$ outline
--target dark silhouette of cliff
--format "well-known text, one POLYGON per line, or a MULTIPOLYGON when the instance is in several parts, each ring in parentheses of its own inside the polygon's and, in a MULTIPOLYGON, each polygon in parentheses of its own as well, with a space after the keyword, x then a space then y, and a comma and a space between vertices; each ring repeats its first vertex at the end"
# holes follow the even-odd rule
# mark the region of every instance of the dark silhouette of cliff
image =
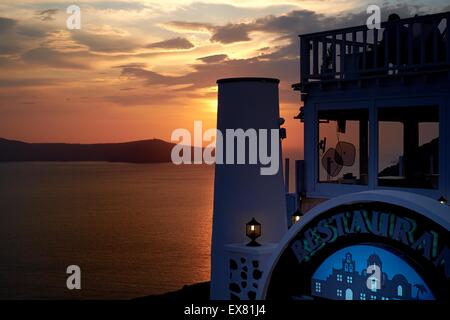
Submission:
POLYGON ((45 143, 28 143, 4 139, 0 138, 0 162, 15 161, 96 161, 119 162, 142 163, 158 163, 171 161, 171 150, 175 144, 156 139, 119 143, 85 144, 45 143))
MULTIPOLYGON (((423 146, 418 147, 416 152, 412 156, 414 174, 419 174, 424 172, 428 172, 430 167, 430 156, 433 156, 433 164, 435 168, 438 168, 439 152, 439 138, 436 138, 431 141, 422 145, 423 146)), ((399 176, 399 165, 398 163, 382 170, 379 174, 380 177, 385 176, 399 176)))
POLYGON ((196 302, 205 301, 209 301, 210 297, 210 282, 203 282, 190 285, 185 285, 180 289, 176 291, 168 292, 163 294, 157 295, 152 295, 144 297, 140 297, 133 300, 135 301, 146 302, 152 302, 159 303, 179 301, 198 301, 196 302))

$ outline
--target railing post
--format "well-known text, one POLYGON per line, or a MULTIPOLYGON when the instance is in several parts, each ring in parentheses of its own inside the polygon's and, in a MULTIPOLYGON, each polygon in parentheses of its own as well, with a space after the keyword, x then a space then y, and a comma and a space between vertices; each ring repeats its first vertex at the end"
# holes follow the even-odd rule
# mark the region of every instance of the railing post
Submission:
POLYGON ((354 30, 352 33, 352 62, 353 66, 352 67, 355 73, 356 73, 357 67, 357 55, 356 55, 359 50, 357 46, 356 45, 356 33, 354 30))
POLYGON ((422 66, 425 62, 425 35, 423 25, 421 25, 421 29, 420 44, 420 63, 422 66))
POLYGON ((400 33, 400 29, 401 25, 398 23, 396 26, 396 63, 397 67, 399 67, 401 63, 400 62, 400 54, 402 49, 401 44, 400 33))
POLYGON ((446 41, 447 39, 446 44, 447 49, 446 52, 446 60, 447 64, 450 64, 450 14, 449 14, 447 15, 446 16, 446 28, 447 32, 446 41))
POLYGON ((436 63, 438 62, 438 24, 436 19, 434 20, 433 21, 433 30, 432 28, 433 36, 433 62, 436 63))
POLYGON ((345 63, 346 45, 346 32, 342 33, 342 41, 340 47, 340 62, 341 60, 340 67, 340 79, 342 79, 344 78, 345 70, 345 63))
POLYGON ((300 42, 300 58, 301 62, 300 66, 300 78, 302 83, 304 83, 308 82, 308 80, 310 73, 310 61, 309 38, 303 37, 301 37, 300 42))
POLYGON ((363 32, 363 62, 362 69, 365 71, 367 67, 367 29, 364 29, 363 32))
POLYGON ((321 70, 321 74, 324 75, 324 73, 327 67, 326 62, 327 64, 327 47, 326 36, 322 37, 322 61, 321 70))
POLYGON ((314 75, 318 75, 319 73, 318 64, 319 66, 318 57, 318 41, 319 40, 315 39, 313 41, 313 73, 314 75))
POLYGON ((374 43, 373 50, 373 63, 374 69, 377 69, 378 67, 378 29, 374 28, 376 29, 373 29, 373 39, 374 43))
POLYGON ((408 64, 411 65, 413 64, 413 54, 414 50, 413 43, 413 28, 414 24, 413 23, 409 23, 408 26, 408 64))
POLYGON ((336 33, 333 33, 332 38, 332 45, 331 49, 332 53, 332 67, 333 79, 335 78, 336 74, 336 69, 337 71, 336 64, 336 54, 337 56, 336 49, 336 33))
MULTIPOLYGON (((383 33, 384 37, 383 41, 384 47, 384 67, 389 73, 389 45, 390 39, 389 32, 385 32, 383 33)), ((390 27, 392 27, 392 25, 387 26, 390 27)), ((387 31, 387 28, 385 28, 385 31, 387 31)))

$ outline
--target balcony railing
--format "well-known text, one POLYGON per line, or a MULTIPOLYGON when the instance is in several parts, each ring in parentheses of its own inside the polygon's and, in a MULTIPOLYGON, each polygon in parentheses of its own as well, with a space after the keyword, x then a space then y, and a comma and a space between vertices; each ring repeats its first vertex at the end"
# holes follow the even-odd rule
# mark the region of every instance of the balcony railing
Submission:
POLYGON ((450 12, 422 16, 381 23, 381 29, 368 29, 366 25, 303 35, 300 38, 301 84, 315 81, 354 79, 368 77, 434 70, 440 70, 450 66, 450 38, 449 34, 450 18, 450 12))

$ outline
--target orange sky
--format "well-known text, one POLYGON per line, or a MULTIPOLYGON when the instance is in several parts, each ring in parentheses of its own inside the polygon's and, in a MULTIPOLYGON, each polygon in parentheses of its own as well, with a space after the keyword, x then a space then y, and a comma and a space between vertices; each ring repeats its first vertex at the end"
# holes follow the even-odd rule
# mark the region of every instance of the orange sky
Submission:
MULTIPOLYGON (((237 76, 266 76, 280 79, 281 114, 287 121, 288 138, 284 145, 288 148, 300 147, 302 138, 302 127, 298 121, 292 119, 298 112, 300 104, 298 96, 289 86, 299 79, 298 34, 364 23, 366 16, 365 9, 368 3, 384 3, 384 1, 335 0, 325 1, 295 0, 278 0, 254 1, 250 0, 158 1, 123 1, 117 0, 77 1, 81 8, 81 30, 67 30, 66 25, 66 9, 73 1, 7 1, 0 2, 0 137, 35 142, 112 142, 154 138, 169 140, 172 131, 177 128, 193 129, 193 120, 204 120, 203 128, 216 127, 216 79, 237 76)), ((420 1, 408 1, 415 6, 406 5, 404 1, 394 1, 392 7, 404 17, 416 13, 441 10, 446 1, 427 1, 428 7, 420 6, 420 1)))

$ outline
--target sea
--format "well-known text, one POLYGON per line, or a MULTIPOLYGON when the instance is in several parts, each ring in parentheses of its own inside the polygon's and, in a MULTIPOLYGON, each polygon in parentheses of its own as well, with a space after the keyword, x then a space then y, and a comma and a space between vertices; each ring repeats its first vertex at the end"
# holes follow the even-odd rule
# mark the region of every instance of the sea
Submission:
POLYGON ((139 164, 89 162, 24 162, 0 164, 0 299, 130 299, 177 290, 185 285, 208 281, 210 277, 210 250, 213 198, 214 167, 205 165, 139 164), (66 283, 69 276, 67 268, 73 265, 80 267, 81 290, 69 290, 66 283))

